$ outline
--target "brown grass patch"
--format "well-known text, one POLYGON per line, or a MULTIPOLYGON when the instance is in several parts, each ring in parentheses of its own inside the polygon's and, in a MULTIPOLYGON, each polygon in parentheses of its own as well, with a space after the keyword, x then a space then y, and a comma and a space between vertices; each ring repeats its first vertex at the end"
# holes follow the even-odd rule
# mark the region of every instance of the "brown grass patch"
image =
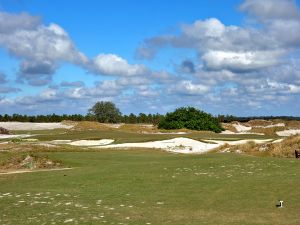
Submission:
POLYGON ((294 158, 295 156, 294 154, 295 150, 300 149, 300 135, 294 135, 296 136, 292 136, 285 139, 281 142, 277 143, 273 143, 257 144, 253 142, 249 142, 245 144, 232 146, 228 145, 224 145, 215 150, 217 151, 215 152, 230 152, 243 153, 251 155, 260 156, 271 156, 275 157, 294 158))
POLYGON ((251 120, 246 123, 246 124, 252 127, 255 126, 268 126, 273 124, 272 121, 266 120, 251 120))
POLYGON ((300 149, 300 135, 294 135, 296 136, 292 136, 285 139, 282 142, 278 143, 274 143, 269 146, 269 151, 272 156, 285 157, 295 157, 294 154, 295 150, 300 149))
POLYGON ((277 136, 276 132, 279 131, 287 130, 286 129, 286 127, 269 127, 265 128, 261 127, 252 127, 252 129, 248 132, 258 133, 262 133, 266 135, 273 136, 277 136))
POLYGON ((81 122, 77 122, 75 126, 71 129, 74 130, 80 130, 78 131, 85 130, 109 130, 113 129, 113 128, 101 123, 99 123, 95 121, 79 121, 81 122))
POLYGON ((222 123, 222 127, 226 130, 228 130, 232 132, 237 133, 238 132, 234 126, 230 123, 222 123))
POLYGON ((30 153, 26 153, 22 152, 24 153, 13 153, 9 155, 6 159, 0 161, 0 169, 1 171, 14 170, 31 169, 29 170, 38 169, 48 169, 61 168, 62 164, 61 162, 52 160, 47 156, 35 155, 37 154, 30 153))

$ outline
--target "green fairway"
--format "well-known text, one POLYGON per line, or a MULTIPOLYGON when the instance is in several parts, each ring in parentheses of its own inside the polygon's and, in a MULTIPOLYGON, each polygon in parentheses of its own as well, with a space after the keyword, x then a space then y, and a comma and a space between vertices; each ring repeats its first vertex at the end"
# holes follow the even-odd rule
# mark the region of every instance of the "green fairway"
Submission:
POLYGON ((175 225, 222 224, 280 224, 284 225, 293 224, 299 224, 300 218, 299 210, 300 206, 299 188, 300 184, 300 160, 247 156, 243 155, 214 153, 199 155, 183 155, 165 153, 161 151, 153 151, 138 150, 132 151, 74 152, 59 152, 46 153, 50 158, 61 160, 65 165, 75 168, 71 170, 4 175, 0 175, 0 224, 117 224, 170 224, 175 225), (284 202, 284 208, 276 208, 276 203, 281 198, 284 202))

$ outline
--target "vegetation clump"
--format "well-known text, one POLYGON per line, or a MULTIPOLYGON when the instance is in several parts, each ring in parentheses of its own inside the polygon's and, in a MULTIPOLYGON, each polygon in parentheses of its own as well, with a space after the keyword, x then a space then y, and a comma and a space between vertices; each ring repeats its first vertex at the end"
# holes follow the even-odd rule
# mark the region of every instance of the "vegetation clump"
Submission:
POLYGON ((7 135, 11 133, 6 129, 2 127, 0 127, 0 134, 7 134, 7 135))
POLYGON ((29 170, 36 169, 48 169, 59 168, 62 166, 61 162, 52 160, 47 157, 48 156, 43 156, 27 153, 28 154, 24 153, 20 154, 12 154, 5 160, 1 160, 0 163, 0 170, 10 170, 27 169, 31 169, 29 170))
POLYGON ((166 115, 164 119, 158 124, 158 128, 161 129, 180 129, 185 128, 193 130, 214 131, 212 132, 220 133, 223 129, 219 122, 217 118, 213 117, 212 115, 199 110, 193 107, 180 107, 182 108, 177 108, 174 112, 168 113, 166 115))

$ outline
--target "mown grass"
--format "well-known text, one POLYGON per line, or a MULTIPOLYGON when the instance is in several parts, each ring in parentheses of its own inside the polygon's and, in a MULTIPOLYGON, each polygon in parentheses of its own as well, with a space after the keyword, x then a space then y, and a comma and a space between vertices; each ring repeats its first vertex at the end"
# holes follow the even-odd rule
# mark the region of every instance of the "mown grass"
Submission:
MULTIPOLYGON (((117 224, 197 225, 202 224, 224 225, 229 224, 280 224, 284 225, 299 224, 300 216, 298 212, 300 208, 299 188, 300 184, 300 160, 263 157, 264 158, 234 154, 223 154, 183 155, 171 154, 160 151, 137 150, 133 151, 106 151, 99 152, 71 152, 39 153, 48 156, 54 160, 60 160, 67 166, 72 166, 73 170, 63 171, 41 172, 0 176, 0 224, 117 224), (280 199, 284 200, 284 208, 275 208, 276 203, 280 199)), ((0 157, 6 157, 1 152, 0 157)))

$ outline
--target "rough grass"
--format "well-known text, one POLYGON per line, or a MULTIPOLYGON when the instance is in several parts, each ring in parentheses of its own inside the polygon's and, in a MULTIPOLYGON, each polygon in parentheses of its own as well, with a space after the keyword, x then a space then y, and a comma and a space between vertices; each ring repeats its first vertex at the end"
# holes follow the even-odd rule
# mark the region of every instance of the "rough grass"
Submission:
POLYGON ((263 225, 274 224, 295 225, 299 223, 299 214, 300 202, 297 190, 300 184, 299 174, 300 168, 300 160, 255 157, 233 154, 177 155, 157 151, 153 152, 140 150, 138 151, 107 151, 99 153, 81 152, 48 153, 52 160, 58 159, 76 169, 66 171, 40 172, 25 174, 19 174, 0 176, 0 223, 14 225, 31 224, 119 224, 194 225, 204 224, 213 225, 219 224, 226 225, 237 224, 254 225, 259 224, 263 225), (275 207, 279 199, 284 201, 284 208, 280 209, 275 207))
POLYGON ((294 158, 295 156, 295 150, 296 150, 300 149, 300 135, 296 135, 294 136, 288 137, 277 143, 273 143, 257 144, 253 142, 249 141, 249 142, 241 145, 231 146, 227 144, 220 147, 214 150, 214 152, 232 152, 243 153, 251 155, 260 156, 271 156, 275 157, 294 158))
POLYGON ((276 132, 281 131, 288 129, 287 127, 282 127, 284 126, 280 127, 279 126, 277 127, 251 127, 253 128, 249 131, 251 132, 256 133, 262 133, 266 135, 273 136, 277 136, 276 132))
POLYGON ((249 124, 248 125, 253 127, 254 126, 268 126, 276 123, 271 122, 273 121, 271 120, 251 120, 249 121, 245 124, 249 124))
POLYGON ((222 127, 226 130, 228 130, 232 132, 237 133, 237 129, 230 123, 222 123, 222 127))
POLYGON ((299 150, 300 148, 300 135, 294 135, 296 136, 292 136, 285 139, 281 142, 279 143, 275 143, 269 146, 268 145, 268 150, 272 156, 285 157, 295 157, 294 154, 295 150, 299 150))
POLYGON ((56 160, 55 161, 51 159, 46 155, 43 155, 31 152, 18 152, 12 151, 14 152, 7 152, 2 154, 0 158, 0 172, 11 171, 27 169, 31 170, 38 169, 49 169, 58 168, 62 167, 62 163, 60 161, 56 160))

